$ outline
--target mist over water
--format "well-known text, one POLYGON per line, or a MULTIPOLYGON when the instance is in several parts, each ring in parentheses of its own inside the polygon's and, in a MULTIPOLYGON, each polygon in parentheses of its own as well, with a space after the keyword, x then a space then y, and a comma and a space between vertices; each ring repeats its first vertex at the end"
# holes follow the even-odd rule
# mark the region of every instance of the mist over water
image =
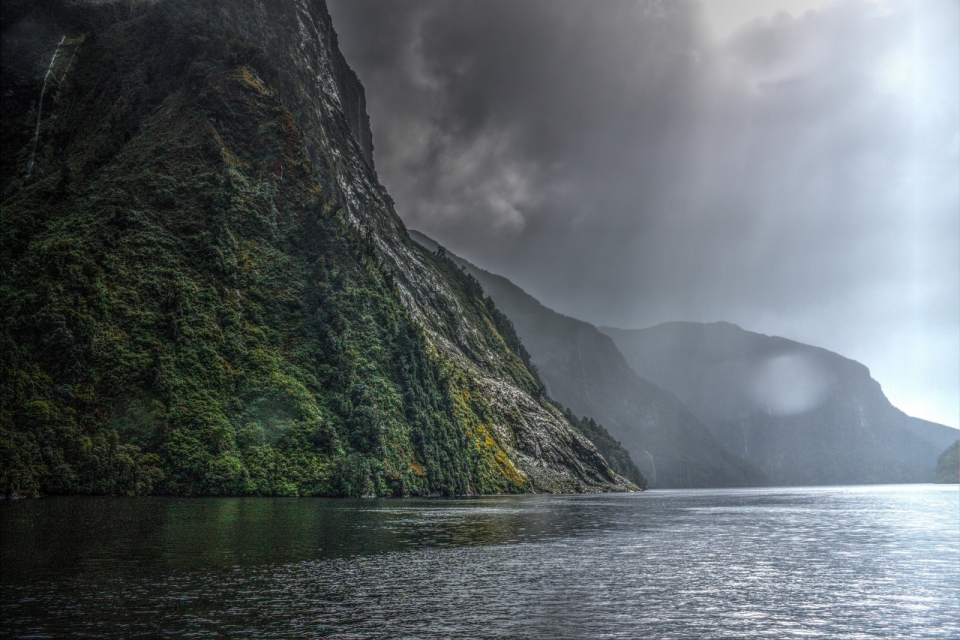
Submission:
POLYGON ((955 486, 904 486, 650 492, 599 496, 528 496, 441 500, 373 500, 361 501, 238 499, 153 500, 59 499, 2 504, 3 613, 0 634, 88 633, 106 637, 205 635, 488 637, 875 637, 951 637, 960 633, 960 527, 955 486), (45 531, 40 554, 25 533, 45 531))

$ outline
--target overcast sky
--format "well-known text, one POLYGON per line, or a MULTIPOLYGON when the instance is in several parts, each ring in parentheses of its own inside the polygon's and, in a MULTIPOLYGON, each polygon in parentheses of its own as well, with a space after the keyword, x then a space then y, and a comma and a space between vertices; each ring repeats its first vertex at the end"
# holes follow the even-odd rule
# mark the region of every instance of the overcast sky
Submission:
POLYGON ((329 0, 341 48, 366 87, 378 172, 405 222, 479 265, 508 277, 553 309, 597 324, 636 329, 669 320, 732 321, 747 329, 822 346, 866 364, 895 405, 914 415, 957 426, 960 407, 960 4, 957 0, 849 1, 785 0, 633 1, 591 0, 329 0))

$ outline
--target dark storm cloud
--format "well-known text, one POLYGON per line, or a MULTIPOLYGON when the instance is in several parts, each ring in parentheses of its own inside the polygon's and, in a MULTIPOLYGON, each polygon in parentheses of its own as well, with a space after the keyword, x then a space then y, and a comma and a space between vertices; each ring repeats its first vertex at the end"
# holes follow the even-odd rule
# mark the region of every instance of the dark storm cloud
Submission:
POLYGON ((579 2, 553 0, 425 2, 352 0, 330 2, 342 48, 367 88, 378 171, 405 221, 480 264, 512 278, 555 309, 602 325, 643 326, 666 320, 731 320, 751 329, 791 336, 864 360, 904 408, 956 424, 959 289, 958 168, 958 9, 955 1, 840 3, 795 17, 782 13, 750 22, 726 40, 714 41, 699 4, 685 1, 579 2))
POLYGON ((409 222, 456 236, 480 233, 499 239, 519 235, 530 225, 582 216, 586 208, 602 209, 610 202, 636 210, 636 170, 641 169, 643 180, 656 182, 652 174, 663 172, 663 161, 650 159, 666 153, 668 138, 690 103, 691 71, 697 52, 687 46, 696 39, 690 6, 680 3, 657 4, 612 3, 600 12, 588 3, 522 2, 406 3, 372 4, 337 4, 334 11, 348 57, 355 62, 370 92, 381 173, 409 222))

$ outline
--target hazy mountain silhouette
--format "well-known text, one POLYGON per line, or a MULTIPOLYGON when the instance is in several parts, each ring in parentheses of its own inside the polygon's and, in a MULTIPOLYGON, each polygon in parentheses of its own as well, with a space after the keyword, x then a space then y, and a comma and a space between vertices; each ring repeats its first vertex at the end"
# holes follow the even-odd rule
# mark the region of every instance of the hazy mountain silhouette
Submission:
POLYGON ((635 372, 677 395, 692 412, 696 414, 724 446, 760 468, 777 485, 796 485, 919 482, 932 482, 939 453, 959 436, 956 429, 910 417, 892 406, 864 365, 826 350, 781 338, 754 333, 725 322, 707 324, 672 322, 641 330, 600 329, 612 338, 635 372))
MULTIPOLYGON (((769 482, 756 468, 726 451, 700 421, 675 396, 637 375, 630 367, 611 339, 589 323, 565 316, 549 309, 507 279, 484 270, 446 251, 448 255, 478 279, 499 308, 510 318, 537 368, 550 396, 570 408, 574 413, 594 418, 624 445, 652 487, 712 487, 762 485, 769 482)), ((420 232, 410 231, 411 238, 434 250, 438 244, 420 232)))

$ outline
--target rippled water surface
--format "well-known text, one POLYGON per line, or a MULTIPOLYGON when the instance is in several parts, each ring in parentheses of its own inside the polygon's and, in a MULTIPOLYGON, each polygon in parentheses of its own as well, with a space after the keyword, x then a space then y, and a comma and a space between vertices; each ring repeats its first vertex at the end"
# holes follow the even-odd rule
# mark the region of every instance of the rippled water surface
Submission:
POLYGON ((626 495, 497 497, 449 500, 171 499, 56 498, 0 504, 2 613, 0 635, 180 636, 421 637, 900 637, 960 637, 960 514, 957 486, 905 486, 650 492, 626 495))

